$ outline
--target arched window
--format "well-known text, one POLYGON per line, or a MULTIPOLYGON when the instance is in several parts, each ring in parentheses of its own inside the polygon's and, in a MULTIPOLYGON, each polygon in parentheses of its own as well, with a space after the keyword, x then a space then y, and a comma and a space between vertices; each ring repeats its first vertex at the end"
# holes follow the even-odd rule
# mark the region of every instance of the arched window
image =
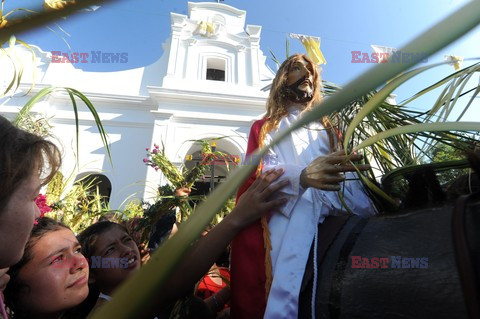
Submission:
POLYGON ((108 205, 112 190, 112 185, 109 179, 105 175, 101 174, 91 173, 92 174, 85 173, 76 176, 74 184, 79 184, 81 183, 86 186, 90 186, 90 190, 95 193, 98 186, 98 191, 103 200, 106 205, 107 203, 108 205))
POLYGON ((203 155, 201 150, 192 152, 190 160, 185 161, 185 166, 187 169, 191 169, 196 165, 202 162, 208 166, 203 177, 195 182, 191 195, 207 195, 210 191, 213 179, 213 186, 216 187, 226 179, 230 172, 238 168, 239 163, 234 159, 241 157, 238 155, 234 155, 224 152, 224 155, 219 155, 215 156, 210 159, 207 158, 203 155))
POLYGON ((207 61, 206 79, 208 80, 219 81, 225 81, 225 64, 226 64, 225 60, 217 58, 208 58, 207 61))

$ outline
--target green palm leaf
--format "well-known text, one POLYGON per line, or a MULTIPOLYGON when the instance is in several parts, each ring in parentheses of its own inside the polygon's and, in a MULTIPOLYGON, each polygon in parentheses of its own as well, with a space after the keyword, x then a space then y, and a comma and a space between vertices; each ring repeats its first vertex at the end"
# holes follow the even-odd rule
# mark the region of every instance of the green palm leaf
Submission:
POLYGON ((413 77, 431 68, 441 65, 442 63, 435 64, 412 70, 397 77, 391 81, 368 101, 361 109, 349 125, 345 134, 344 147, 345 150, 348 150, 348 146, 355 129, 359 126, 360 122, 369 114, 374 111, 377 107, 381 105, 388 96, 399 86, 413 77))
POLYGON ((33 13, 26 18, 16 20, 11 20, 7 26, 3 28, 0 34, 0 45, 6 42, 13 35, 17 36, 33 29, 53 22, 66 16, 76 14, 80 12, 79 10, 95 5, 104 4, 110 2, 116 2, 112 0, 82 0, 71 4, 60 10, 56 10, 37 13, 33 13))
POLYGON ((403 134, 408 134, 420 132, 453 131, 480 131, 480 122, 444 122, 442 123, 427 123, 411 125, 403 126, 399 127, 386 131, 380 133, 364 141, 353 149, 353 151, 358 151, 379 141, 380 140, 385 139, 392 136, 403 134))

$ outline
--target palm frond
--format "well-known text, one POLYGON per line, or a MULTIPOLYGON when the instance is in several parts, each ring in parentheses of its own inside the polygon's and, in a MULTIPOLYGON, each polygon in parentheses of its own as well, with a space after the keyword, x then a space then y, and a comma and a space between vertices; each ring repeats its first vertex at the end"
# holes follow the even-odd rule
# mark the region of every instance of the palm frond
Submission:
POLYGON ((80 10, 87 8, 93 5, 104 4, 115 1, 111 0, 83 0, 76 2, 72 2, 67 6, 62 9, 42 12, 28 15, 28 17, 24 17, 14 20, 9 21, 6 27, 2 28, 2 32, 0 34, 0 46, 8 40, 13 35, 18 36, 31 30, 50 23, 67 16, 80 13, 80 10))

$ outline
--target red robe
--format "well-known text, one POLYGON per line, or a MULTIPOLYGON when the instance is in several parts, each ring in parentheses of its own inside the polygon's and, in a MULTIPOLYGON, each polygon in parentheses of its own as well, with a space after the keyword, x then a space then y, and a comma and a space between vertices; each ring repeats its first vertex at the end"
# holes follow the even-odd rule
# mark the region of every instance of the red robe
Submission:
MULTIPOLYGON (((265 252, 263 236, 263 228, 259 219, 238 234, 232 242, 231 247, 231 318, 236 319, 240 318, 245 319, 259 319, 263 318, 267 299, 265 287, 266 278, 265 267, 265 252)), ((249 136, 246 159, 248 165, 248 156, 254 152, 259 146, 258 139, 261 128, 266 120, 262 119, 257 121, 252 125, 249 136)), ((237 200, 249 187, 256 180, 256 170, 253 170, 250 176, 240 188, 237 195, 237 200)))

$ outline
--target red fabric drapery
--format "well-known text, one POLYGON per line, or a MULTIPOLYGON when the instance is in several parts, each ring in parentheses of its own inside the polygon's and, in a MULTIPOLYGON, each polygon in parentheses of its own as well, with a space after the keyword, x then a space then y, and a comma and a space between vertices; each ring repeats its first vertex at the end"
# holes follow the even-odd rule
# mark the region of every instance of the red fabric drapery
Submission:
MULTIPOLYGON (((263 318, 264 313, 266 306, 266 295, 265 284, 266 280, 265 265, 265 252, 263 236, 263 228, 259 219, 238 234, 232 242, 231 247, 231 318, 238 319, 250 319, 263 318)), ((266 119, 255 121, 251 128, 248 143, 246 158, 248 166, 248 158, 259 146, 259 137, 261 129, 266 119)), ((254 169, 249 177, 239 189, 237 196, 237 200, 249 187, 256 180, 256 169, 254 169)))

